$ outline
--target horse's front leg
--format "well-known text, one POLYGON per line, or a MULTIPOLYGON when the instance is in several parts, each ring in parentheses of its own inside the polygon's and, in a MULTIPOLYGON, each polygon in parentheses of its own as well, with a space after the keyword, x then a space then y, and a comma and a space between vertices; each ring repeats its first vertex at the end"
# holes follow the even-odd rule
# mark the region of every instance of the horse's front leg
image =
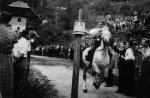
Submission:
POLYGON ((105 68, 104 73, 104 77, 107 78, 109 74, 109 68, 105 68))
POLYGON ((99 88, 101 83, 101 77, 102 79, 101 75, 102 77, 102 72, 101 71, 95 63, 93 63, 93 66, 92 66, 95 73, 93 81, 93 85, 97 90, 99 88))
POLYGON ((83 92, 86 93, 87 93, 87 92, 86 79, 87 78, 86 71, 87 73, 87 68, 83 68, 83 92))
POLYGON ((101 74, 101 70, 98 68, 97 64, 93 63, 92 66, 93 70, 98 74, 101 74))

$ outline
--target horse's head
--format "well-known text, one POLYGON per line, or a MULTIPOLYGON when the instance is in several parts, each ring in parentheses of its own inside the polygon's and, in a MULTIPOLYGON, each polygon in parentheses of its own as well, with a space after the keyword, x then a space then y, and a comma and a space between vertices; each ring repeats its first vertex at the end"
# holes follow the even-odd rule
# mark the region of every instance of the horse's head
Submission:
POLYGON ((107 27, 106 27, 104 28, 103 28, 101 32, 101 36, 105 43, 110 43, 110 42, 112 35, 110 31, 109 31, 107 27))
POLYGON ((109 30, 107 26, 102 27, 104 28, 94 28, 89 31, 89 34, 94 37, 98 38, 103 39, 103 41, 107 44, 109 44, 112 36, 110 31, 109 30))

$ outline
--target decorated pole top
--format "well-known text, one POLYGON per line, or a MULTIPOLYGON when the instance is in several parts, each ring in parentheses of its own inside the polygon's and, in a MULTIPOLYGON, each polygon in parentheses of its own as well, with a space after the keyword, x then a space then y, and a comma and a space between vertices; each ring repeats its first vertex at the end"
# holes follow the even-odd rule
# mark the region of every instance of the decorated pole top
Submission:
POLYGON ((85 32, 85 23, 82 19, 83 11, 83 9, 79 9, 79 11, 78 20, 74 22, 74 25, 73 34, 78 35, 83 35, 85 32))

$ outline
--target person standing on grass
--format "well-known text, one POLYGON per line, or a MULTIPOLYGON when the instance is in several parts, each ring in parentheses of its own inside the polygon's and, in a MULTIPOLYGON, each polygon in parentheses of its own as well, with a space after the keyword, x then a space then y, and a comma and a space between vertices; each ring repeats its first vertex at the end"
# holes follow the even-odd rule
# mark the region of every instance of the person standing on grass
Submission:
POLYGON ((13 54, 16 61, 14 63, 14 80, 15 96, 23 93, 24 88, 27 81, 28 70, 27 70, 28 68, 27 63, 28 65, 27 56, 28 58, 28 53, 30 49, 29 39, 30 37, 29 32, 31 31, 27 30, 25 30, 21 33, 21 37, 18 41, 14 46, 13 50, 13 54))
POLYGON ((17 34, 11 30, 8 26, 9 22, 12 18, 12 16, 9 12, 3 11, 2 13, 1 11, 0 20, 0 92, 2 96, 2 98, 13 98, 13 65, 12 50, 14 45, 17 41, 17 34))

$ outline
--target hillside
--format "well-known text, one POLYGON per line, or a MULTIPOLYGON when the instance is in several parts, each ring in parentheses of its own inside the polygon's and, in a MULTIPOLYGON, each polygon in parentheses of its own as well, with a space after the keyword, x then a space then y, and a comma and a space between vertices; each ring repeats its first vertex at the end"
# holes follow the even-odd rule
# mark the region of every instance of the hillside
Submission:
MULTIPOLYGON (((50 18, 54 17, 55 16, 51 14, 56 14, 54 13, 57 6, 63 6, 67 8, 72 7, 75 5, 81 7, 76 7, 79 8, 84 8, 86 11, 87 9, 90 14, 92 10, 90 9, 94 9, 94 13, 96 13, 96 15, 100 14, 104 14, 104 11, 110 13, 110 14, 113 13, 119 12, 120 14, 120 7, 126 5, 127 1, 127 0, 22 0, 20 1, 28 2, 31 7, 34 8, 35 11, 42 16, 50 18), (76 4, 80 4, 81 5, 76 5, 76 4)), ((133 7, 134 6, 142 7, 146 9, 149 9, 150 8, 149 4, 150 6, 150 0, 128 0, 129 1, 128 5, 133 7)), ((0 9, 3 8, 10 3, 14 1, 19 1, 17 0, 0 0, 0 9)))
MULTIPOLYGON (((77 19, 78 15, 78 10, 81 8, 85 9, 84 10, 83 18, 86 23, 86 28, 90 29, 91 28, 95 27, 95 26, 97 23, 97 16, 112 14, 113 15, 127 15, 133 11, 131 10, 137 10, 142 8, 149 9, 150 9, 150 0, 128 0, 130 2, 127 2, 127 0, 21 0, 27 2, 33 9, 37 13, 43 18, 41 19, 46 19, 48 20, 48 24, 44 25, 38 29, 40 30, 38 31, 41 37, 41 39, 40 37, 41 43, 58 42, 66 42, 70 42, 72 39, 71 32, 68 30, 73 30, 74 22, 77 19), (57 9, 57 13, 56 14, 56 9, 59 5, 59 7, 64 7, 67 9, 65 10, 57 9), (58 24, 57 25, 56 27, 56 20, 58 24)), ((17 0, 0 0, 0 9, 5 7, 7 5, 13 1, 19 1, 17 0)))

